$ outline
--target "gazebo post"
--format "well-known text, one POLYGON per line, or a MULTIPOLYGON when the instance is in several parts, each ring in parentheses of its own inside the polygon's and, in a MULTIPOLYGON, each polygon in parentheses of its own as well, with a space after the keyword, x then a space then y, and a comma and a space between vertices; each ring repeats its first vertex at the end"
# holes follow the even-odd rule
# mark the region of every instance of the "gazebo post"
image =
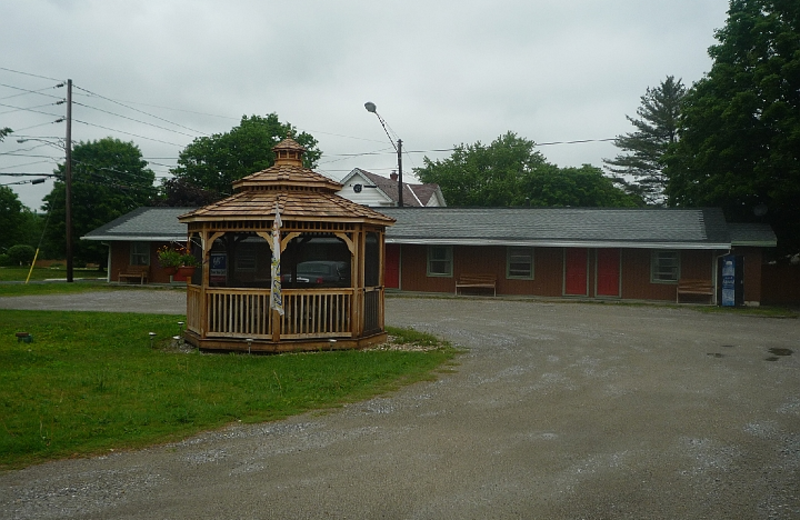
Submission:
POLYGON ((276 309, 270 309, 271 319, 272 342, 276 343, 280 342, 281 328, 281 317, 279 313, 276 309))

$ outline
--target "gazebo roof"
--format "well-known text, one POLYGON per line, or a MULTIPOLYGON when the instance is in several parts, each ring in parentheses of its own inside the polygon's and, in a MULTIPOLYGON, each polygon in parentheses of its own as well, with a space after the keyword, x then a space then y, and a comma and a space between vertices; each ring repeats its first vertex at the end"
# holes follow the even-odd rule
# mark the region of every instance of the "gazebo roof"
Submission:
POLYGON ((235 193, 230 197, 180 216, 180 222, 189 222, 223 220, 262 220, 274 216, 276 201, 283 220, 316 220, 356 222, 368 222, 381 225, 392 225, 395 220, 367 207, 355 203, 336 194, 343 185, 302 166, 302 155, 305 149, 290 137, 275 145, 276 162, 272 167, 249 175, 233 183, 235 193))

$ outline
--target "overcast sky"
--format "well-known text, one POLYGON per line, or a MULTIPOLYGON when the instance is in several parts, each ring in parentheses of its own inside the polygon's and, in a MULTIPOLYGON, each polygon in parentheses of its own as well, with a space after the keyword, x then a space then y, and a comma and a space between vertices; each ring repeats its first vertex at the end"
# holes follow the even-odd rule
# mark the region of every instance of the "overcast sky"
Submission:
MULTIPOLYGON (((552 142, 608 139, 633 130, 624 115, 634 115, 644 91, 672 74, 690 86, 711 68, 707 50, 726 18, 728 0, 495 0, 488 2, 441 0, 296 0, 292 2, 259 0, 1 0, 0 5, 0 125, 17 131, 0 144, 0 185, 32 178, 1 175, 9 173, 50 173, 64 156, 57 147, 37 141, 18 143, 19 135, 46 139, 64 137, 65 124, 52 122, 65 113, 64 105, 52 105, 67 92, 51 87, 68 78, 74 81, 73 141, 88 141, 110 136, 137 143, 158 177, 165 177, 181 151, 195 137, 228 131, 245 115, 272 113, 317 137, 323 156, 317 171, 338 180, 356 166, 387 176, 396 166, 396 156, 376 117, 363 108, 371 100, 408 152, 403 161, 404 173, 423 165, 423 157, 444 158, 450 154, 436 151, 479 141, 487 144, 508 130, 541 144, 540 152, 558 166, 602 165, 602 158, 612 158, 618 150, 608 142, 543 145, 552 142)), ((11 185, 26 206, 37 210, 53 183, 49 180, 41 185, 11 185)))

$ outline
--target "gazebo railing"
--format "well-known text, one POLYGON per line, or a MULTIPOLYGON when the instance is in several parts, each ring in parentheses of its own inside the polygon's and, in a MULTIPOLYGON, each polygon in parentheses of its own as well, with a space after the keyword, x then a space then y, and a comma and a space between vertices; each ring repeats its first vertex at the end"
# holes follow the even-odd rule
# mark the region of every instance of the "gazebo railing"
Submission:
MULTIPOLYGON (((351 315, 353 302, 353 289, 317 289, 307 290, 287 289, 282 292, 284 315, 281 319, 281 339, 352 337, 351 315)), ((196 333, 205 328, 207 338, 235 338, 272 339, 269 292, 261 290, 230 288, 206 290, 206 327, 201 326, 200 317, 187 325, 196 333)), ((194 306, 199 311, 202 305, 200 288, 189 285, 187 293, 188 311, 194 306)), ((189 313, 189 315, 200 316, 200 312, 189 313)))

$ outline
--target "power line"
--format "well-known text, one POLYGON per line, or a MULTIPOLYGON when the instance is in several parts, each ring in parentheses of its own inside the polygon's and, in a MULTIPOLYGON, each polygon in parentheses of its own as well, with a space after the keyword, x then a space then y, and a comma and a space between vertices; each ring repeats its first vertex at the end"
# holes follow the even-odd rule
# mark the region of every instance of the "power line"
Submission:
MULTIPOLYGON (((92 96, 97 97, 124 107, 137 112, 147 115, 156 119, 193 132, 196 134, 208 135, 206 133, 193 129, 147 112, 134 108, 123 103, 101 95, 75 85, 75 88, 83 91, 92 96)), ((188 133, 183 135, 189 135, 188 133)))
POLYGON ((106 130, 123 134, 138 138, 170 145, 179 147, 183 145, 154 138, 150 138, 142 135, 111 128, 96 124, 87 122, 81 120, 73 119, 74 122, 80 123, 88 126, 92 126, 106 130))
POLYGON ((4 67, 0 67, 0 71, 1 70, 27 76, 59 82, 63 80, 40 75, 32 73, 20 71, 4 67))
POLYGON ((23 91, 13 95, 0 98, 0 100, 8 99, 22 96, 30 94, 35 94, 47 97, 58 99, 62 99, 61 97, 42 93, 43 92, 50 89, 59 88, 63 86, 61 84, 44 88, 37 90, 32 90, 14 86, 3 83, 0 83, 0 86, 13 89, 23 91))

